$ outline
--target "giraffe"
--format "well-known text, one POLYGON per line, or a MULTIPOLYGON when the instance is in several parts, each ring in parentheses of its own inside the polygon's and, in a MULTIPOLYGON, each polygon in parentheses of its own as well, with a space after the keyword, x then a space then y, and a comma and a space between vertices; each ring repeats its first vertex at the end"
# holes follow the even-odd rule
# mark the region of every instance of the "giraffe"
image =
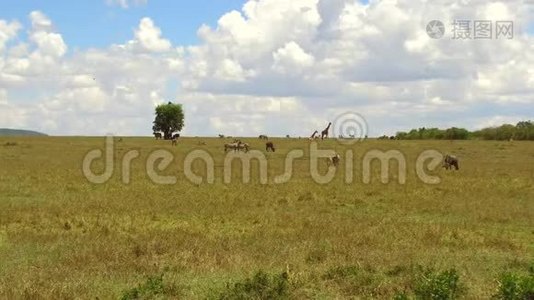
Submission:
POLYGON ((332 124, 330 121, 328 125, 321 133, 321 139, 323 140, 324 138, 328 138, 329 132, 329 130, 332 124))
POLYGON ((317 129, 316 131, 314 131, 312 135, 309 139, 312 140, 316 139, 318 137, 316 136, 318 133, 317 129))

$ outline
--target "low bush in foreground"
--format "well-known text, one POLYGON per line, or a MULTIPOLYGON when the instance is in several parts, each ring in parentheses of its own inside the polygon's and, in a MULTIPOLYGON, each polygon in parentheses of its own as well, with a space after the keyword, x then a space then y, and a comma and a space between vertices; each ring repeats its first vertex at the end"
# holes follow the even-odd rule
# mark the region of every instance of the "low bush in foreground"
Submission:
POLYGON ((162 275, 148 277, 145 283, 139 285, 135 288, 125 291, 120 299, 123 300, 146 299, 152 299, 160 297, 171 296, 176 296, 176 289, 172 286, 165 284, 163 278, 164 274, 160 274, 162 275))
POLYGON ((498 281, 499 283, 498 290, 493 299, 514 300, 530 300, 534 299, 534 270, 530 270, 530 273, 525 275, 521 275, 509 272, 502 274, 498 281))
POLYGON ((223 292, 219 295, 219 299, 223 300, 254 299, 290 299, 290 287, 287 273, 283 273, 275 275, 270 275, 262 271, 258 271, 252 278, 248 278, 243 281, 227 285, 223 292))
POLYGON ((414 291, 415 294, 418 299, 430 299, 435 300, 456 299, 464 294, 465 290, 463 286, 460 282, 460 277, 455 269, 452 269, 441 272, 437 272, 430 268, 422 271, 417 278, 416 285, 414 291))

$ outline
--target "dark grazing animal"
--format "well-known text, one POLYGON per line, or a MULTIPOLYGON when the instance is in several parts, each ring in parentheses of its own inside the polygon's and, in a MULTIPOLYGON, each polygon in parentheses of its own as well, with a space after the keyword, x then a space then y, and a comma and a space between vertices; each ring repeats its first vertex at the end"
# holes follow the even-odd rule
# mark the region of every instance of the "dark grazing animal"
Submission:
POLYGON ((156 140, 161 139, 162 139, 162 134, 159 132, 155 132, 153 133, 156 139, 156 140))
POLYGON ((267 142, 266 145, 266 151, 268 152, 270 151, 275 152, 275 148, 273 143, 271 142, 267 142))
POLYGON ((455 156, 446 154, 443 163, 443 167, 447 169, 448 170, 453 168, 454 166, 455 170, 459 170, 458 158, 455 156))
POLYGON ((261 135, 260 134, 259 139, 267 140, 269 138, 265 135, 261 135))
POLYGON ((337 167, 340 161, 340 155, 336 153, 334 156, 328 158, 327 163, 328 166, 333 165, 337 167))

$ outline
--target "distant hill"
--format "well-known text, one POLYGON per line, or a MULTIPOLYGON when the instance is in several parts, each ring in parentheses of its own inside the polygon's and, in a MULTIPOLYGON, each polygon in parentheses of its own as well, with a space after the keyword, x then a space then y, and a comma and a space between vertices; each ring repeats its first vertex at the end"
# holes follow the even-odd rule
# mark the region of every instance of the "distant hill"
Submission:
POLYGON ((0 136, 46 136, 48 135, 39 132, 27 130, 11 129, 4 128, 0 128, 0 136))

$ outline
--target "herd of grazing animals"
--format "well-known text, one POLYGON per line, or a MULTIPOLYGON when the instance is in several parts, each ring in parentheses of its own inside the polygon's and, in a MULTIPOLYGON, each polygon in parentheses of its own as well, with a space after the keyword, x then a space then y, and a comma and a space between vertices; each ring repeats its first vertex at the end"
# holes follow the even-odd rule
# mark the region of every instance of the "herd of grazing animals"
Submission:
MULTIPOLYGON (((243 143, 240 139, 234 139, 233 143, 228 143, 224 144, 224 151, 234 150, 234 152, 243 151, 248 152, 251 146, 247 143, 243 143)), ((459 170, 459 164, 457 156, 446 154, 441 166, 447 170, 453 170, 451 169, 459 170)), ((329 137, 329 131, 332 124, 330 121, 326 127, 319 136, 319 131, 315 130, 309 138, 309 140, 316 140, 320 138, 322 140, 329 137)), ((338 153, 334 153, 334 155, 327 158, 327 166, 331 165, 337 167, 341 159, 340 155, 338 153)), ((266 152, 275 152, 275 147, 273 142, 267 140, 266 144, 266 152)), ((181 134, 174 134, 171 139, 171 143, 173 146, 177 146, 177 141, 181 134)), ((162 133, 158 132, 154 132, 155 140, 163 139, 162 133)), ((261 134, 258 139, 265 140, 269 139, 267 135, 261 134)), ((206 142, 199 142, 198 145, 206 145, 206 142)), ((219 133, 219 138, 225 138, 225 136, 219 133)), ((286 134, 286 138, 290 138, 290 136, 286 134)), ((352 134, 350 138, 355 138, 352 134)), ((227 136, 226 138, 232 138, 231 136, 227 136)), ((389 138, 394 140, 394 137, 389 138)))

